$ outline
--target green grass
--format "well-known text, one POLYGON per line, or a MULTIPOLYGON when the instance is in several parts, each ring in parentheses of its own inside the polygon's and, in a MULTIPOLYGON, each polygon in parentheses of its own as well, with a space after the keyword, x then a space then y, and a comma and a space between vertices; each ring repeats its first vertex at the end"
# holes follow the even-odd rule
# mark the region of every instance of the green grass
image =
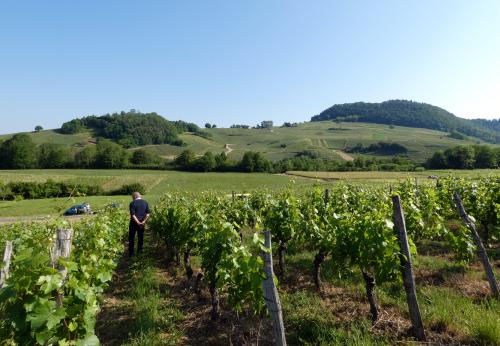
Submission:
MULTIPOLYGON (((241 158, 245 151, 252 150, 262 152, 268 159, 275 160, 291 157, 304 150, 314 150, 322 157, 340 159, 334 150, 342 150, 360 143, 366 146, 379 141, 385 141, 396 142, 408 148, 408 156, 413 159, 422 160, 432 155, 435 151, 462 144, 476 144, 476 139, 458 140, 449 138, 447 133, 428 129, 401 127, 397 126, 392 129, 385 125, 362 123, 342 123, 340 127, 335 123, 327 121, 325 122, 307 122, 293 128, 253 129, 230 129, 224 128, 204 129, 213 136, 209 140, 189 134, 180 135, 182 139, 187 143, 187 147, 200 154, 208 150, 216 153, 225 151, 224 145, 228 143, 233 150, 229 155, 230 158, 236 160, 241 158)), ((151 146, 148 150, 153 150, 164 157, 178 154, 183 148, 168 146, 162 146, 155 149, 151 146)))
MULTIPOLYGON (((291 248, 286 259, 288 266, 288 278, 281 282, 280 296, 282 300, 286 328, 290 344, 329 345, 327 344, 358 345, 394 344, 402 336, 395 335, 396 331, 381 329, 372 330, 368 317, 368 304, 364 296, 365 290, 361 274, 358 269, 340 273, 333 267, 328 259, 322 266, 322 280, 327 288, 325 296, 320 295, 315 291, 312 282, 313 253, 291 248), (344 310, 352 316, 348 317, 337 309, 344 310), (296 282, 301 282, 297 289, 296 282)), ((441 256, 416 256, 414 263, 418 298, 425 329, 431 340, 447 343, 451 341, 477 345, 500 345, 500 302, 491 298, 467 296, 461 287, 455 285, 459 277, 460 284, 476 285, 478 281, 486 282, 480 267, 467 267, 464 272, 461 266, 452 262, 441 256), (443 276, 440 284, 420 282, 422 273, 429 273, 435 276, 443 276)), ((381 311, 388 311, 381 314, 382 321, 389 316, 396 316, 398 320, 409 324, 406 299, 402 284, 388 283, 377 286, 376 292, 381 311)), ((497 277, 500 272, 496 270, 497 277)))
MULTIPOLYGON (((103 186, 105 190, 111 190, 126 184, 138 182, 144 185, 147 189, 144 198, 153 204, 164 194, 168 192, 197 193, 204 191, 214 191, 228 194, 232 192, 241 193, 258 189, 271 190, 277 190, 284 189, 290 186, 297 188, 312 186, 319 183, 311 179, 260 173, 198 173, 151 170, 21 170, 15 171, 3 169, 0 173, 0 182, 5 183, 12 181, 44 181, 51 179, 58 181, 69 181, 93 183, 103 186)), ((71 205, 84 202, 89 202, 94 210, 98 210, 111 203, 122 203, 125 209, 130 201, 130 196, 92 196, 90 197, 58 198, 35 200, 9 201, 0 201, 0 217, 10 217, 38 215, 51 215, 60 214, 71 205)), ((326 182, 319 182, 327 187, 326 182)))
POLYGON ((156 275, 157 270, 152 264, 147 262, 147 257, 143 257, 133 265, 131 269, 132 282, 131 290, 128 294, 129 299, 132 301, 133 307, 131 312, 134 317, 134 322, 130 332, 131 339, 125 345, 136 346, 177 345, 181 335, 177 327, 182 318, 182 313, 171 298, 168 290, 161 292, 160 287, 160 278, 156 275))
POLYGON ((451 176, 455 177, 474 178, 483 176, 496 175, 500 176, 500 170, 496 169, 477 169, 475 170, 429 170, 421 172, 395 172, 373 171, 347 172, 325 172, 303 171, 290 171, 286 174, 301 177, 307 177, 320 180, 336 180, 348 182, 369 183, 380 182, 387 183, 410 178, 412 179, 417 178, 417 182, 428 182, 435 181, 428 178, 429 176, 446 177, 451 176))
MULTIPOLYGON (((146 188, 145 199, 154 204, 162 195, 168 192, 197 193, 204 191, 210 191, 229 194, 233 191, 241 193, 257 190, 281 190, 289 187, 300 189, 320 185, 326 188, 338 180, 354 183, 388 183, 403 179, 416 177, 420 183, 434 181, 426 179, 429 175, 474 177, 500 173, 498 170, 449 171, 403 172, 289 172, 289 175, 283 175, 260 173, 198 173, 154 170, 72 170, 68 169, 54 170, 0 170, 0 183, 7 183, 13 181, 32 181, 43 182, 49 179, 59 181, 76 182, 101 185, 107 192, 123 185, 137 182, 143 184, 146 188)), ((60 214, 71 205, 84 202, 89 202, 94 210, 98 210, 111 203, 121 203, 125 209, 128 204, 129 196, 92 196, 88 197, 58 198, 38 200, 6 201, 0 201, 0 217, 7 217, 51 215, 60 214)))
POLYGON ((388 339, 370 334, 370 323, 367 319, 361 318, 357 321, 353 323, 347 324, 339 322, 332 313, 326 309, 320 297, 315 293, 304 291, 300 291, 292 293, 281 293, 282 304, 287 334, 287 342, 292 345, 386 345, 390 343, 388 339))
POLYGON ((153 246, 150 234, 146 233, 143 253, 131 259, 127 257, 122 258, 110 286, 106 291, 103 299, 103 303, 96 326, 96 331, 99 338, 104 345, 150 346, 168 345, 178 345, 183 335, 180 326, 183 316, 183 312, 177 300, 173 297, 169 283, 163 269, 164 262, 158 261, 158 256, 153 246))
MULTIPOLYGON (((59 133, 54 130, 46 130, 38 132, 26 132, 32 139, 35 144, 50 143, 63 144, 63 145, 79 147, 82 146, 90 145, 89 140, 93 136, 88 132, 84 132, 76 134, 68 135, 59 133)), ((6 140, 13 136, 11 133, 6 135, 0 135, 0 141, 6 140)))

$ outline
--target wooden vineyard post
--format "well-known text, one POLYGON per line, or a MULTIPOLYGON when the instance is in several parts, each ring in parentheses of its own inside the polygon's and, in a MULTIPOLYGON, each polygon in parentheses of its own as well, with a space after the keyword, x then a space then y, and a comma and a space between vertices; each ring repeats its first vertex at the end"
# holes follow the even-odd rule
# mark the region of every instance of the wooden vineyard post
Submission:
POLYGON ((329 189, 325 189, 324 198, 324 202, 325 206, 328 204, 329 200, 329 189))
POLYGON ((454 194, 454 201, 457 207, 461 217, 464 222, 471 232, 475 243, 477 247, 477 252, 482 262, 491 291, 494 297, 500 298, 500 294, 497 282, 496 281, 492 267, 481 239, 476 229, 474 222, 470 218, 466 212, 463 205, 459 195, 456 191, 454 194))
POLYGON ((394 214, 394 225, 397 235, 401 251, 400 261, 401 260, 403 279, 403 283, 406 293, 408 307, 414 335, 419 341, 425 341, 426 338, 420 312, 417 299, 411 256, 408 243, 405 221, 403 211, 401 204, 400 197, 396 195, 392 197, 394 214))
MULTIPOLYGON (((73 231, 72 229, 57 229, 57 237, 55 246, 51 254, 52 266, 58 269, 63 278, 63 283, 66 279, 67 275, 67 269, 63 266, 57 264, 58 258, 61 257, 66 259, 70 257, 71 249, 71 243, 72 239, 73 231)), ((63 294, 57 293, 56 300, 57 306, 62 306, 63 294)))
POLYGON ((262 256, 264 261, 264 269, 266 277, 262 284, 264 297, 272 322, 272 328, 275 345, 280 346, 285 346, 286 344, 284 325, 283 321, 281 304, 277 289, 274 283, 274 277, 272 253, 271 242, 271 234, 269 230, 264 230, 265 242, 265 247, 269 249, 269 252, 262 252, 262 256))
POLYGON ((0 288, 2 288, 9 274, 10 263, 12 254, 12 242, 7 240, 6 244, 3 259, 3 265, 0 271, 0 288))

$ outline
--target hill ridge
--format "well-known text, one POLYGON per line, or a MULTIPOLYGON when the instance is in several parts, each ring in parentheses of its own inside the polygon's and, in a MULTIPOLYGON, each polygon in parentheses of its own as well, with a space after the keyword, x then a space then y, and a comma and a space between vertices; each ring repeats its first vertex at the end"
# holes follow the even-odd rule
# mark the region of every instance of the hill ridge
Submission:
POLYGON ((459 132, 465 135, 479 138, 490 143, 500 143, 500 133, 497 121, 474 120, 470 120, 458 117, 442 108, 429 104, 420 102, 404 100, 390 100, 377 103, 360 102, 336 104, 323 111, 319 114, 312 117, 311 121, 318 121, 333 120, 351 122, 362 122, 413 127, 423 128, 447 132, 459 132))

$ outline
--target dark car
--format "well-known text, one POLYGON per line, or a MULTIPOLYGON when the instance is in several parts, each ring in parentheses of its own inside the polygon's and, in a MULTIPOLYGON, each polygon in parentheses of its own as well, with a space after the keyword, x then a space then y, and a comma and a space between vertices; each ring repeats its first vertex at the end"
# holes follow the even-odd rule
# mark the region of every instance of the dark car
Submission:
POLYGON ((64 215, 70 215, 87 214, 91 214, 92 212, 89 203, 84 203, 76 205, 75 205, 71 207, 64 212, 64 215))

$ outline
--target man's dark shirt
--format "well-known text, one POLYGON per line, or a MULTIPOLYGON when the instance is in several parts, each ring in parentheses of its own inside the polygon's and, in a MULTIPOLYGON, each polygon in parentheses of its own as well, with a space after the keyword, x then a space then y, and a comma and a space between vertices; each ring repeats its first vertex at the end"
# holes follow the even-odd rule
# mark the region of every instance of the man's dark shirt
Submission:
POLYGON ((132 218, 133 215, 135 215, 139 221, 143 221, 147 214, 150 214, 150 210, 147 202, 141 199, 137 199, 133 201, 132 201, 129 206, 131 218, 131 224, 136 224, 134 220, 132 218))

